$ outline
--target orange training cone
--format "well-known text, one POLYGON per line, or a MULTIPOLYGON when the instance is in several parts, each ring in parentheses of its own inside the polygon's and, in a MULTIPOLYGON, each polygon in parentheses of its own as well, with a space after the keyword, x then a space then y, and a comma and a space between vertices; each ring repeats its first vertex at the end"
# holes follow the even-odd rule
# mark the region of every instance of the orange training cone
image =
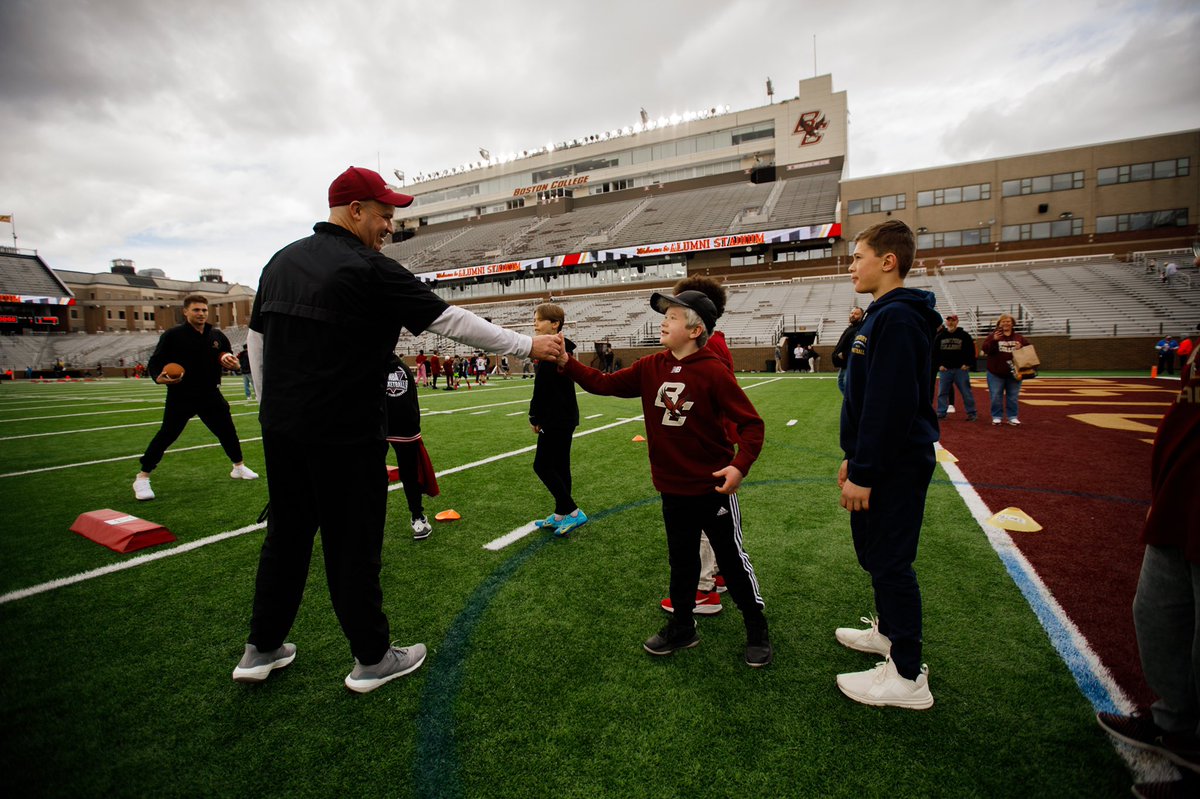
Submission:
POLYGON ((647 440, 640 434, 639 435, 635 435, 632 439, 633 442, 643 442, 647 440))
POLYGON ((449 521, 460 520, 461 518, 460 514, 456 511, 452 509, 447 509, 436 514, 435 519, 438 521, 449 521))
POLYGON ((1157 366, 1152 366, 1151 368, 1150 375, 1152 379, 1156 378, 1157 376, 1158 371, 1157 366))

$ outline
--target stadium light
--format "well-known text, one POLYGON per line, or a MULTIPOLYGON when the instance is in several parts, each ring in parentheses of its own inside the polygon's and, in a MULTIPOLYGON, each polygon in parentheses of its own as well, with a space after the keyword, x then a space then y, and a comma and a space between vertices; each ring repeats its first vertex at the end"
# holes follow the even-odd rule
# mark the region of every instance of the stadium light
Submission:
POLYGON ((649 121, 649 117, 644 107, 640 108, 640 117, 642 125, 646 125, 649 121))
POLYGON ((489 150, 483 147, 479 147, 479 152, 480 156, 485 160, 490 160, 491 156, 489 150))

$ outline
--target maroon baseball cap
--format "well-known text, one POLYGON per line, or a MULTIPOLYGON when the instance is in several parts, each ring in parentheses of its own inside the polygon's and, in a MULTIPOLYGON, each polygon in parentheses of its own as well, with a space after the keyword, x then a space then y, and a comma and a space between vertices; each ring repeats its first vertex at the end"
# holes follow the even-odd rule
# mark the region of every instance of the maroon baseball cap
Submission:
POLYGON ((355 201, 373 200, 396 207, 408 207, 413 201, 413 197, 390 190, 381 176, 372 170, 351 166, 330 184, 328 195, 330 208, 347 205, 355 201))

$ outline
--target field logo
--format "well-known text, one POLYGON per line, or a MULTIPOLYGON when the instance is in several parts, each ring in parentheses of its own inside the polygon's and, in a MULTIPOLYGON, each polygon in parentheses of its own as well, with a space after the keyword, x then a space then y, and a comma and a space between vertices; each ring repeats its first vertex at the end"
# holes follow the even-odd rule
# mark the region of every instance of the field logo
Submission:
POLYGON ((824 131, 828 128, 829 124, 826 118, 819 110, 802 113, 792 135, 804 134, 799 146, 805 146, 818 143, 823 139, 824 131))
POLYGON ((656 398, 655 406, 665 408, 662 421, 663 426, 682 426, 687 420, 682 414, 687 411, 693 406, 693 401, 682 401, 682 395, 686 385, 678 382, 665 382, 661 386, 656 398))

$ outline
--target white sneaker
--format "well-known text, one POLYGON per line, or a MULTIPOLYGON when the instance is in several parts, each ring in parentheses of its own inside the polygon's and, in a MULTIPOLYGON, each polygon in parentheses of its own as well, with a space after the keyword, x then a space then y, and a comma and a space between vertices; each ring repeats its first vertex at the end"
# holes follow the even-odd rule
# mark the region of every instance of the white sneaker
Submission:
POLYGON ((137 477, 132 485, 136 499, 140 501, 146 501, 155 499, 155 495, 151 487, 151 483, 149 477, 137 477))
POLYGON ((993 417, 992 422, 993 426, 999 426, 1001 425, 1003 420, 1000 418, 993 417))
POLYGON ((878 632, 878 619, 870 617, 860 617, 861 621, 870 625, 869 629, 845 628, 836 628, 835 635, 837 641, 848 648, 858 651, 881 655, 887 657, 890 653, 891 644, 890 639, 878 632))
POLYGON ((1007 422, 1011 426, 1020 426, 1020 421, 1016 418, 1012 418, 1007 422))
POLYGON ((955 411, 955 406, 951 404, 952 405, 949 405, 947 409, 947 413, 954 413, 955 411))
POLYGON ((233 467, 229 476, 234 479, 254 480, 259 478, 258 474, 254 472, 243 464, 233 467))
POLYGON ((891 706, 912 709, 927 709, 933 705, 934 701, 928 686, 928 667, 923 664, 921 672, 915 680, 906 679, 899 675, 892 661, 889 658, 872 669, 860 672, 841 674, 837 676, 837 687, 850 699, 863 704, 875 706, 891 706))
POLYGON ((426 517, 422 517, 412 520, 413 540, 422 540, 427 538, 431 535, 432 528, 426 517))

